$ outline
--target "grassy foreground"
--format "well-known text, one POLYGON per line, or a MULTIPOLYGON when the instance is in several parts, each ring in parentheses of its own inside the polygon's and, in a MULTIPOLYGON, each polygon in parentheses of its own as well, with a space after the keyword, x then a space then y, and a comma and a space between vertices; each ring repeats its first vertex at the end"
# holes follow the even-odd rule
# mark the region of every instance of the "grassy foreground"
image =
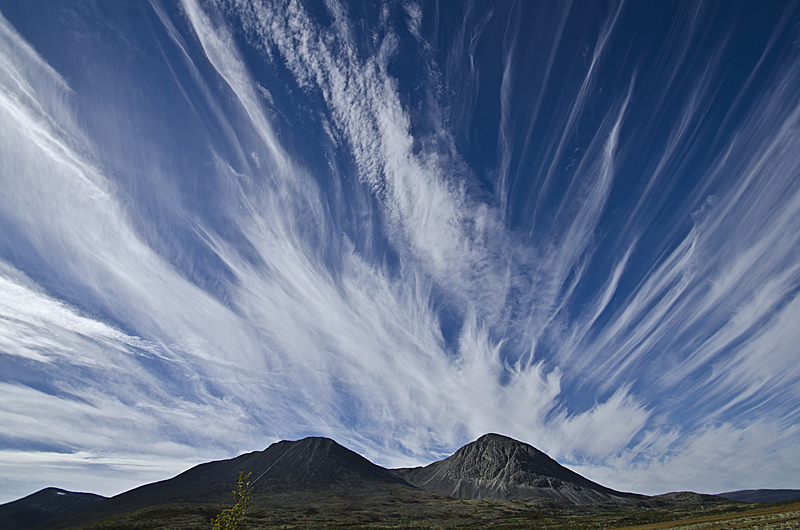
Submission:
MULTIPOLYGON (((564 507, 525 501, 463 500, 425 495, 382 496, 370 495, 322 494, 294 493, 258 499, 241 520, 240 529, 366 529, 495 529, 499 530, 528 529, 563 530, 624 528, 642 530, 678 529, 683 530, 759 529, 763 530, 800 529, 800 501, 768 504, 725 502, 673 507, 636 508, 630 507, 564 507)), ((213 519, 227 506, 207 504, 172 504, 151 507, 107 518, 81 528, 133 530, 160 529, 179 530, 198 529, 209 530, 213 519)))

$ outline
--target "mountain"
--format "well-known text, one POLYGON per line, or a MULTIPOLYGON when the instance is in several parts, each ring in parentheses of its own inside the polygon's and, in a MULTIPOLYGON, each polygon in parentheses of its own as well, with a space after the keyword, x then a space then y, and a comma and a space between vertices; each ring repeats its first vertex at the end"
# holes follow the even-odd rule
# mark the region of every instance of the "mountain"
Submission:
POLYGON ((758 489, 756 490, 741 490, 717 494, 717 495, 728 499, 747 502, 765 502, 770 503, 800 499, 800 490, 782 489, 758 489))
POLYGON ((245 469, 259 469, 261 473, 254 472, 252 479, 254 492, 295 490, 312 491, 333 488, 341 491, 382 489, 386 485, 401 485, 407 487, 414 487, 389 470, 374 464, 365 458, 329 439, 311 437, 296 442, 282 441, 272 445, 257 458, 253 460, 253 465, 245 469))
POLYGON ((463 499, 512 499, 535 498, 546 499, 562 503, 582 505, 591 504, 635 504, 648 498, 641 495, 619 492, 597 484, 562 466, 535 447, 498 434, 488 434, 463 447, 447 458, 424 467, 393 469, 395 473, 421 489, 463 499))
MULTIPOLYGON (((575 506, 602 505, 653 507, 686 506, 721 502, 722 498, 685 492, 652 497, 616 491, 593 482, 566 468, 532 446, 498 434, 488 434, 456 451, 452 456, 424 467, 389 470, 374 464, 365 458, 329 439, 316 437, 274 443, 264 450, 245 454, 235 458, 198 465, 170 479, 146 485, 71 512, 37 526, 37 530, 51 530, 67 527, 82 527, 104 518, 138 510, 132 517, 169 517, 159 512, 190 513, 207 520, 214 516, 220 505, 229 505, 240 472, 251 473, 252 497, 256 504, 250 517, 305 520, 315 517, 324 523, 329 516, 359 524, 401 516, 408 521, 430 518, 449 520, 461 511, 477 507, 452 501, 451 497, 462 499, 535 499, 556 504, 568 510, 575 506), (172 508, 159 508, 168 503, 172 508)), ((532 503, 518 503, 516 510, 533 510, 532 503)))
POLYGON ((195 503, 232 503, 231 491, 236 485, 240 471, 253 473, 250 479, 254 496, 276 493, 307 492, 335 490, 342 493, 379 493, 396 486, 413 489, 406 481, 390 471, 374 464, 356 453, 327 438, 311 437, 296 441, 282 441, 273 444, 263 451, 251 452, 232 459, 200 464, 170 479, 142 486, 103 501, 89 508, 76 511, 41 528, 57 528, 83 525, 105 517, 160 504, 195 503))
POLYGON ((15 501, 0 505, 0 530, 21 530, 43 522, 52 518, 97 502, 105 499, 105 497, 88 493, 78 493, 50 487, 37 492, 15 501))

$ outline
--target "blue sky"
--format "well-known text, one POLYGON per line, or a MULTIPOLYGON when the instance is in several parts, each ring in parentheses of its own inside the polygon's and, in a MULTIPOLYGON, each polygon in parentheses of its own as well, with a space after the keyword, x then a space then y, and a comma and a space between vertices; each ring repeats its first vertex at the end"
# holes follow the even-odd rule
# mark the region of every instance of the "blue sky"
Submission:
POLYGON ((384 466, 420 465, 440 458, 487 432, 499 432, 532 444, 571 468, 609 487, 651 494, 680 490, 712 492, 749 488, 800 488, 800 297, 800 8, 791 2, 354 2, 199 0, 133 2, 0 0, 0 503, 50 485, 108 495, 170 476, 200 462, 262 449, 276 440, 326 435, 384 466))

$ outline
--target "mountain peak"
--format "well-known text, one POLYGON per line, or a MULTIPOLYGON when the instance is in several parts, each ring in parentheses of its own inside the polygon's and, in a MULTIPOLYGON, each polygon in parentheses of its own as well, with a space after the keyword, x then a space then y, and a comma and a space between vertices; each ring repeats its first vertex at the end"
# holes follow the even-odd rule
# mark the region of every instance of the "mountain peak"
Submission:
POLYGON ((496 433, 486 433, 474 441, 479 442, 483 440, 500 441, 506 442, 520 443, 524 443, 507 436, 496 433))
POLYGON ((296 440, 281 440, 272 444, 268 447, 284 445, 305 446, 329 446, 340 445, 337 442, 330 438, 317 436, 310 436, 296 440))
POLYGON ((534 458, 543 458, 551 462, 556 463, 544 453, 535 447, 531 445, 501 434, 489 433, 480 437, 476 440, 460 448, 453 456, 459 455, 459 452, 470 453, 477 453, 482 455, 486 458, 494 458, 493 451, 499 451, 510 458, 519 457, 523 455, 528 455, 534 458))
POLYGON ((507 436, 495 433, 487 433, 475 440, 472 444, 485 444, 489 443, 506 444, 519 444, 528 445, 519 441, 507 436))
POLYGON ((503 435, 489 433, 462 447, 451 456, 441 461, 419 468, 395 470, 399 475, 420 488, 460 498, 497 498, 501 499, 522 498, 541 498, 577 504, 628 503, 640 496, 618 492, 595 483, 562 466, 535 447, 503 435))
POLYGON ((404 480, 389 471, 374 464, 365 458, 339 444, 332 439, 321 437, 310 437, 295 441, 281 441, 273 444, 259 454, 264 456, 256 459, 260 463, 252 466, 253 474, 252 483, 256 489, 316 489, 334 486, 341 488, 354 487, 361 487, 365 484, 399 484, 410 487, 404 480))

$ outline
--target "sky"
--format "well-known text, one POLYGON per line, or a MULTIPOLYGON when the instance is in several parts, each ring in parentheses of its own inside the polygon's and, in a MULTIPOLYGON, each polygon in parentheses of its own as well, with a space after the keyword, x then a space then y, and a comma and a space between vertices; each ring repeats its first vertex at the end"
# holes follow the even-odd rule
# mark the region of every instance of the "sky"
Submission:
POLYGON ((52 486, 107 495, 177 474, 194 465, 264 448, 278 440, 325 435, 387 468, 428 464, 491 431, 535 445, 566 466, 610 488, 649 494, 688 490, 708 493, 757 488, 800 488, 800 5, 781 1, 424 1, 345 2, 338 0, 0 0, 0 503, 52 486))

